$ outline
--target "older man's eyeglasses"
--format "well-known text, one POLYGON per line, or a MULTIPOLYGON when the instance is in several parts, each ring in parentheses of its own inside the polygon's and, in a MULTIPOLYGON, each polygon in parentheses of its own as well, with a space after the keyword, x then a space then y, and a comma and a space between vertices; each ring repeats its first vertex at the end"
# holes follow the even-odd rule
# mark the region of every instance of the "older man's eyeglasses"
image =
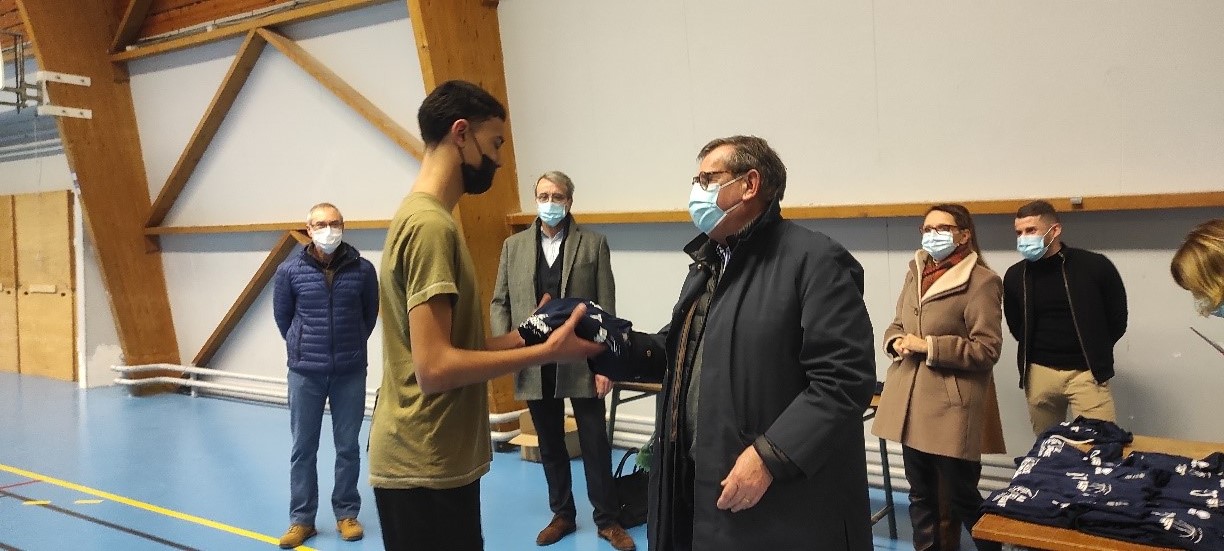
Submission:
POLYGON ((320 230, 329 227, 333 229, 343 229, 343 220, 333 220, 329 221, 325 220, 320 220, 318 221, 312 221, 307 224, 311 230, 320 230))
POLYGON ((725 183, 713 180, 714 176, 720 174, 735 174, 731 171, 723 170, 717 170, 719 171, 699 172, 692 180, 692 184, 697 185, 704 191, 711 191, 716 190, 725 183))
POLYGON ((554 203, 564 203, 568 200, 568 196, 558 193, 540 193, 536 195, 536 201, 539 203, 545 203, 549 202, 554 203))

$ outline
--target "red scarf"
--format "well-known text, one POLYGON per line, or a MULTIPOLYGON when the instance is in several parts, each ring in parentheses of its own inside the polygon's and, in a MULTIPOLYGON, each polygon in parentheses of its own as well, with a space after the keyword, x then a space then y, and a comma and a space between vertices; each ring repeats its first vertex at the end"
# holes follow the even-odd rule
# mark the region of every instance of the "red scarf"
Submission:
POLYGON ((925 295, 934 282, 951 268, 967 257, 971 250, 967 243, 961 245, 948 257, 942 261, 936 262, 932 257, 928 256, 921 273, 921 291, 920 296, 925 295))

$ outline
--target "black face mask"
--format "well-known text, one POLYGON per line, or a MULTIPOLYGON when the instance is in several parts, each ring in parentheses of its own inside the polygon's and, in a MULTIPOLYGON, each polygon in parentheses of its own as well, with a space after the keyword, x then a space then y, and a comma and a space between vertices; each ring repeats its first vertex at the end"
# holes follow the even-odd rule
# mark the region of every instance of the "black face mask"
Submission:
POLYGON ((476 147, 481 156, 481 163, 479 167, 473 167, 461 159, 461 172, 465 193, 476 195, 482 194, 491 188, 495 172, 500 166, 482 151, 478 142, 473 138, 476 147))

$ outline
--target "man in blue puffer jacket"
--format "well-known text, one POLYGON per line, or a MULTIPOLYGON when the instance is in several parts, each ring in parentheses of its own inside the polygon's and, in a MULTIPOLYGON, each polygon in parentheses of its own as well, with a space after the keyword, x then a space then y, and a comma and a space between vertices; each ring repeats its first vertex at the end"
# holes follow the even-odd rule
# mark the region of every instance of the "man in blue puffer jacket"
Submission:
POLYGON ((355 248, 342 241, 343 219, 336 206, 323 202, 310 209, 306 225, 313 241, 277 267, 274 291, 274 316, 287 346, 288 394, 292 440, 290 483, 290 527, 279 542, 281 548, 295 548, 317 533, 313 524, 319 503, 316 461, 325 402, 330 402, 336 459, 332 504, 341 538, 351 542, 363 538, 363 530, 357 519, 361 500, 356 486, 360 471, 359 434, 365 407, 368 339, 374 329, 378 313, 378 286, 375 268, 355 248))

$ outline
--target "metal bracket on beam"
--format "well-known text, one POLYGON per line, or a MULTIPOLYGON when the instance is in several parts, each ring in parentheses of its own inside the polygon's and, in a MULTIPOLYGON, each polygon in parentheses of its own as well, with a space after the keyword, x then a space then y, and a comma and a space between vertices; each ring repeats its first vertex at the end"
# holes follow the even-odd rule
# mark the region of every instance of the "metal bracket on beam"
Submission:
POLYGON ((35 73, 33 81, 37 83, 52 82, 82 86, 91 86, 91 77, 41 70, 35 73))
POLYGON ((37 107, 37 115, 45 115, 76 118, 87 119, 92 119, 92 110, 88 109, 65 107, 50 105, 41 105, 37 107))

